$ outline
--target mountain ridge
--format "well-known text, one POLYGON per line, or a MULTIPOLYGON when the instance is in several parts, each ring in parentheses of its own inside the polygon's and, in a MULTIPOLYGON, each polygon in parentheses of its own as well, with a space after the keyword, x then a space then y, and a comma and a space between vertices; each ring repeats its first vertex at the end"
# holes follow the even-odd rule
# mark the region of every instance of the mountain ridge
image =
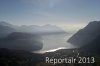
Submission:
MULTIPOLYGON (((27 25, 17 26, 16 25, 13 25, 3 21, 0 22, 0 26, 8 27, 8 28, 13 28, 14 30, 13 32, 27 32, 27 33, 36 33, 37 34, 45 35, 45 34, 63 34, 63 33, 68 33, 59 27, 55 25, 50 25, 50 24, 47 24, 42 26, 38 26, 38 25, 29 25, 28 27, 27 25)), ((3 32, 3 30, 2 31, 3 32)), ((11 33, 12 33, 12 32, 11 33)))
POLYGON ((80 30, 71 37, 68 41, 68 42, 77 46, 80 47, 89 43, 93 40, 99 35, 100 35, 100 21, 94 21, 90 22, 87 26, 80 30))

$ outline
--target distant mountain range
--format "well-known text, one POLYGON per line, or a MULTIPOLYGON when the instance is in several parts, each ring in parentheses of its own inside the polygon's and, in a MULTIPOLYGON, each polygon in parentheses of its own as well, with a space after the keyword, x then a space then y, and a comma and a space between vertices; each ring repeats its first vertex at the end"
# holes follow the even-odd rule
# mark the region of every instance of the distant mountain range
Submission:
POLYGON ((13 26, 5 22, 0 22, 0 36, 1 38, 6 36, 11 33, 17 31, 15 29, 10 26, 13 26))
POLYGON ((67 33, 65 31, 58 27, 54 25, 50 25, 50 24, 42 26, 32 25, 28 26, 24 25, 20 26, 13 25, 3 21, 1 21, 0 24, 0 48, 4 48, 13 49, 22 50, 31 51, 38 50, 42 49, 43 45, 41 36, 39 35, 45 35, 54 34, 58 34, 67 33))
POLYGON ((20 28, 19 31, 27 32, 32 33, 40 34, 43 35, 56 34, 60 34, 67 33, 65 31, 55 25, 54 25, 46 24, 48 25, 41 26, 33 25, 29 26, 23 25, 18 28, 20 28))
POLYGON ((31 25, 29 26, 25 25, 19 26, 13 25, 3 21, 1 21, 0 24, 0 37, 4 37, 13 32, 22 32, 33 33, 45 35, 52 34, 58 34, 67 33, 62 29, 60 28, 55 25, 52 25, 48 24, 43 26, 31 25))
POLYGON ((72 44, 82 48, 83 49, 90 52, 98 52, 96 53, 100 52, 99 50, 100 50, 99 46, 100 48, 100 21, 93 21, 91 22, 84 28, 80 30, 69 39, 68 42, 70 42, 72 44))

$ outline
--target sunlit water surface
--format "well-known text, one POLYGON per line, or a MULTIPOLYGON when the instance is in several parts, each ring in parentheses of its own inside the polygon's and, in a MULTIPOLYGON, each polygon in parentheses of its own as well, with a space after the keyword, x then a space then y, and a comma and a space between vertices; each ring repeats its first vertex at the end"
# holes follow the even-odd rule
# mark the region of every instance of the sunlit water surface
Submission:
POLYGON ((56 35, 44 35, 42 36, 43 40, 43 48, 42 49, 38 51, 34 51, 35 53, 39 53, 52 52, 62 49, 65 49, 74 48, 76 47, 66 41, 73 35, 71 34, 58 34, 56 35))

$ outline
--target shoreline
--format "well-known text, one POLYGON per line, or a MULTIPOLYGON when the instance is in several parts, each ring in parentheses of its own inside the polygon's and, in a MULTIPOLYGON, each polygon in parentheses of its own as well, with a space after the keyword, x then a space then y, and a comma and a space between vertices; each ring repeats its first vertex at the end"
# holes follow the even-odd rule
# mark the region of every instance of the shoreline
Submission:
POLYGON ((32 51, 32 53, 36 53, 43 54, 49 52, 53 52, 64 49, 74 49, 72 48, 63 47, 59 47, 55 49, 44 50, 34 51, 32 51))

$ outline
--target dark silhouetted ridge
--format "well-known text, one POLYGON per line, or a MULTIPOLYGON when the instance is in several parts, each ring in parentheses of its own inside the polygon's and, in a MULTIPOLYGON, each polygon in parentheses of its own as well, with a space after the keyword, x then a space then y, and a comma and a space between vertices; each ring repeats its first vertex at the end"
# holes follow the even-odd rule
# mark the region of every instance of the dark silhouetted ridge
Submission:
POLYGON ((91 22, 84 28, 80 30, 69 39, 68 42, 70 42, 70 43, 75 45, 79 47, 82 46, 83 46, 89 43, 93 40, 99 35, 100 35, 100 21, 94 21, 92 22, 91 22))

